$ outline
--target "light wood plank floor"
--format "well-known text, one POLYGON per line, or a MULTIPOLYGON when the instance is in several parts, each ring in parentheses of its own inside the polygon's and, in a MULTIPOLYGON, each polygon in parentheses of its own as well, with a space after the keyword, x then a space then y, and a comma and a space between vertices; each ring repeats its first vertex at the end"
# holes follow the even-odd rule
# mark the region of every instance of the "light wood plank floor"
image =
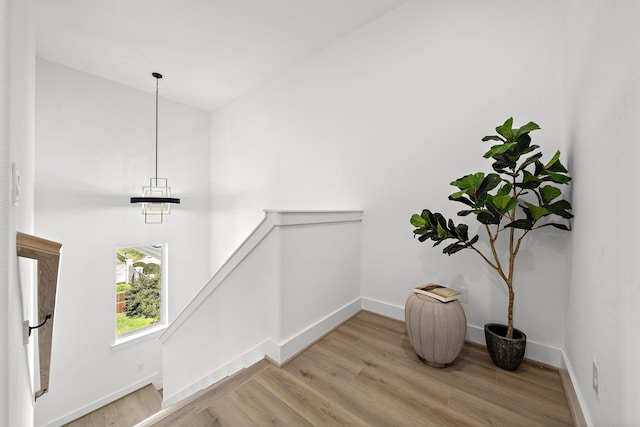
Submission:
POLYGON ((201 396, 182 409, 173 411, 165 419, 144 425, 193 427, 206 426, 259 426, 270 425, 293 426, 510 426, 571 426, 571 416, 557 370, 526 361, 516 372, 503 371, 494 366, 483 347, 466 343, 454 365, 444 369, 432 368, 419 361, 408 340, 404 323, 363 311, 333 331, 281 368, 262 362, 201 396))
POLYGON ((129 427, 143 420, 156 413, 161 410, 162 399, 160 394, 153 385, 148 385, 102 408, 92 412, 70 423, 65 425, 65 427, 101 427, 105 426, 118 427, 129 427))

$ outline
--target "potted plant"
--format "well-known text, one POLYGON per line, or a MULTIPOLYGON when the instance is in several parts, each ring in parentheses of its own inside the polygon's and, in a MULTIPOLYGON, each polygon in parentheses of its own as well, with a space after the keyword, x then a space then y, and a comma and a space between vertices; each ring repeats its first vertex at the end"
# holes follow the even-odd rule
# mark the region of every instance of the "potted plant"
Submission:
POLYGON ((509 119, 496 128, 497 135, 485 136, 481 141, 497 141, 483 157, 492 160, 493 173, 480 172, 469 174, 450 183, 459 190, 450 195, 448 199, 465 204, 465 209, 458 212, 459 216, 473 215, 485 231, 489 246, 486 250, 478 246, 479 236, 469 237, 469 227, 465 224, 456 224, 439 213, 424 209, 420 215, 413 214, 410 221, 415 228, 413 232, 421 242, 432 240, 436 246, 446 241, 452 241, 442 250, 447 256, 468 248, 474 251, 495 271, 506 285, 508 292, 508 314, 507 325, 493 324, 484 325, 488 350, 495 364, 504 369, 515 370, 523 359, 527 336, 513 326, 515 264, 524 238, 534 230, 549 226, 568 231, 569 227, 561 221, 573 218, 571 203, 561 198, 562 192, 558 185, 565 185, 571 180, 567 170, 561 163, 559 150, 545 165, 538 145, 531 144, 530 132, 541 128, 536 123, 530 122, 519 128, 513 128, 513 118, 509 119), (507 240, 506 254, 498 249, 498 241, 507 240))

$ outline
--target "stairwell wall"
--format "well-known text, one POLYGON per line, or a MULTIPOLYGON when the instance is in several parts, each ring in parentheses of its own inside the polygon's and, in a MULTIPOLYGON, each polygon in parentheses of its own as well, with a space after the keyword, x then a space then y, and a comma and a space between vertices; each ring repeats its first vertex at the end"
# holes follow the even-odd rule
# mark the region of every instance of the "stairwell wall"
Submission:
MULTIPOLYGON (((169 320, 173 319, 209 277, 209 146, 210 114, 160 97, 158 175, 168 178, 172 193, 183 200, 161 224, 145 224, 139 206, 129 204, 130 195, 138 195, 155 172, 155 80, 148 74, 150 90, 146 93, 47 61, 37 60, 35 171, 36 185, 35 230, 37 234, 63 244, 52 352, 50 391, 37 401, 36 425, 58 425, 76 418, 152 381, 161 385, 162 358, 158 339, 139 342, 114 351, 111 347, 115 338, 115 249, 119 247, 166 243, 169 251, 167 284, 169 320)), ((170 87, 170 78, 160 84, 170 87)))

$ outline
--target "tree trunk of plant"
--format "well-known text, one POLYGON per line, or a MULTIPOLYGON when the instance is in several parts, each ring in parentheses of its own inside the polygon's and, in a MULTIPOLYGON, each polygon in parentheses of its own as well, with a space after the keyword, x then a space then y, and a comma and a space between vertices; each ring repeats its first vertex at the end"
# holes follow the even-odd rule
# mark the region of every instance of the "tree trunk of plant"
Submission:
POLYGON ((513 318, 514 294, 512 284, 509 284, 508 287, 509 298, 508 311, 508 325, 506 338, 511 339, 513 338, 513 328, 514 330, 513 322, 513 318))

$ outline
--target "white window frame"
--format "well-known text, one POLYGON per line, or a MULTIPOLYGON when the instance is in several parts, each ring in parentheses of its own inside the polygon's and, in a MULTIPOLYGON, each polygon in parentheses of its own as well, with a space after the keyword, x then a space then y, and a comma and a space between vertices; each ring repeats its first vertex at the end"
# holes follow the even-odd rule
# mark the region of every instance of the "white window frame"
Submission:
MULTIPOLYGON (((110 348, 114 351, 121 350, 143 342, 158 338, 168 326, 168 286, 169 282, 168 277, 168 243, 159 243, 157 244, 148 244, 126 245, 119 246, 116 250, 119 248, 137 248, 147 246, 161 246, 161 280, 160 293, 161 303, 160 307, 161 315, 161 319, 158 323, 138 329, 123 335, 117 335, 114 327, 114 341, 110 348)), ((113 298, 113 323, 115 327, 117 321, 116 316, 116 299, 113 298)))

